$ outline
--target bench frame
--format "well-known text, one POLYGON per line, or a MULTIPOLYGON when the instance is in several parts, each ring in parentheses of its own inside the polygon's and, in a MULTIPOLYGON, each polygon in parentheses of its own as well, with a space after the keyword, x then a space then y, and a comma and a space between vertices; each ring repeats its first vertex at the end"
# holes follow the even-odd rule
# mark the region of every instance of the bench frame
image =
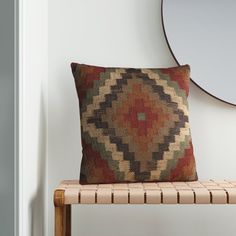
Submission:
POLYGON ((64 194, 64 190, 56 190, 54 193, 54 197, 55 215, 55 236, 71 236, 71 205, 66 205, 64 204, 65 200, 64 194))
POLYGON ((71 205, 74 204, 236 204, 236 181, 216 181, 212 180, 204 181, 182 182, 167 182, 145 183, 115 184, 80 185, 78 180, 64 180, 55 190, 54 195, 55 217, 55 236, 71 236, 71 205))

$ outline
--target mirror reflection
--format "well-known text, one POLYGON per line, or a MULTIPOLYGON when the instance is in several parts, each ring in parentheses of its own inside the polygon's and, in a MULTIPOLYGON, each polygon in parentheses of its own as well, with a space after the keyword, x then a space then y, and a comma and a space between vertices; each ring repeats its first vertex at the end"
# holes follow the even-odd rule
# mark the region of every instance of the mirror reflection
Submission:
POLYGON ((193 81, 204 90, 213 96, 228 103, 236 105, 236 45, 236 1, 230 0, 223 1, 223 0, 216 1, 212 0, 201 0, 197 1, 193 0, 163 0, 163 24, 168 43, 173 55, 179 64, 191 64, 191 76, 193 81))

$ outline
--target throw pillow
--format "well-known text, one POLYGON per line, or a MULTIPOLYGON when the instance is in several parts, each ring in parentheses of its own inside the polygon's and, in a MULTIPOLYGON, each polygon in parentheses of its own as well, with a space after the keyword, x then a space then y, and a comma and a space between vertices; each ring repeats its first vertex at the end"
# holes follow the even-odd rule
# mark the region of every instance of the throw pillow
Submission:
POLYGON ((172 68, 155 69, 109 68, 72 63, 71 66, 75 81, 79 102, 81 125, 81 132, 83 153, 81 166, 80 183, 84 184, 161 181, 190 181, 197 180, 197 176, 188 116, 188 103, 190 66, 186 65, 172 68))

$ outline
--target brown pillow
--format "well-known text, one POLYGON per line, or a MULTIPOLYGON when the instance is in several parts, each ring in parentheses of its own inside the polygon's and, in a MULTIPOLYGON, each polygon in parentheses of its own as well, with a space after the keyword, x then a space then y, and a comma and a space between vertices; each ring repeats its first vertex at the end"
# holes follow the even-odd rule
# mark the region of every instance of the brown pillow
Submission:
POLYGON ((195 162, 189 125, 187 96, 189 92, 189 79, 190 69, 188 65, 178 67, 161 69, 108 68, 72 63, 71 66, 75 81, 80 107, 81 130, 83 153, 80 177, 80 184, 105 183, 129 182, 172 181, 190 181, 197 180, 195 162))

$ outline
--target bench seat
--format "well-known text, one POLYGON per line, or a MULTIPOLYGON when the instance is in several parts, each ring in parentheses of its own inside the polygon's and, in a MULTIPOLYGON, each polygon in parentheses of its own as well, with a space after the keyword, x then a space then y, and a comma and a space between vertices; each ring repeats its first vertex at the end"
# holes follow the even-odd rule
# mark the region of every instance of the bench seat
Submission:
POLYGON ((71 208, 72 204, 236 204, 236 181, 229 181, 225 180, 221 181, 212 180, 206 181, 180 182, 166 182, 144 183, 114 184, 82 185, 80 185, 78 180, 65 180, 54 190, 55 221, 55 236, 71 236, 71 208))
POLYGON ((64 180, 56 189, 54 202, 56 203, 59 199, 59 205, 84 204, 236 204, 236 181, 216 181, 212 180, 206 181, 180 182, 167 182, 145 183, 114 184, 83 185, 80 185, 78 180, 64 180))

